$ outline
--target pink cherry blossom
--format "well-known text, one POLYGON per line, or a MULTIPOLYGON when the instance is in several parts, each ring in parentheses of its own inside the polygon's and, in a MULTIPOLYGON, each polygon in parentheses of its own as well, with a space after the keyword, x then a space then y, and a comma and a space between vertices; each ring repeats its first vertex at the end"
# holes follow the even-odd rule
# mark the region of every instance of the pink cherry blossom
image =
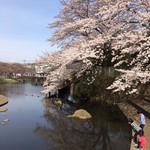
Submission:
POLYGON ((123 91, 128 94, 131 94, 133 92, 138 92, 137 88, 139 84, 144 84, 150 81, 150 1, 148 0, 104 0, 61 0, 62 6, 56 21, 48 25, 50 28, 54 28, 56 29, 52 36, 48 39, 52 44, 56 44, 60 46, 59 51, 51 53, 44 53, 38 61, 44 64, 49 64, 53 66, 51 70, 49 70, 45 84, 44 83, 45 88, 44 92, 54 92, 59 89, 65 80, 72 80, 73 75, 77 78, 83 75, 87 69, 94 69, 95 65, 95 61, 101 69, 104 60, 107 60, 108 54, 111 55, 112 59, 111 63, 116 70, 120 72, 120 76, 116 78, 113 84, 108 87, 108 89, 112 89, 116 92, 119 91, 123 91), (66 66, 73 66, 77 61, 80 65, 76 68, 66 66))

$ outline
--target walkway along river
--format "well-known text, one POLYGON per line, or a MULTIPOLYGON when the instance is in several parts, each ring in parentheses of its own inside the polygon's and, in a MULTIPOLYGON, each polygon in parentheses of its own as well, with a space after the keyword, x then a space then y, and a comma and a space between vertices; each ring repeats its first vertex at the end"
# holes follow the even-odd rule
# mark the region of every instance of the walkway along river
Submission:
POLYGON ((53 104, 50 99, 46 99, 45 95, 41 94, 42 86, 35 86, 28 83, 24 84, 4 84, 0 86, 0 93, 7 96, 9 100, 8 104, 4 105, 9 109, 6 112, 0 113, 0 149, 4 150, 8 150, 12 149, 17 150, 130 150, 130 137, 131 133, 130 128, 124 117, 115 107, 107 106, 84 106, 84 110, 85 109, 93 115, 92 119, 87 121, 82 121, 66 117, 72 113, 79 108, 72 107, 67 104, 63 105, 62 109, 53 104), (6 118, 7 120, 5 125, 1 124, 6 118))

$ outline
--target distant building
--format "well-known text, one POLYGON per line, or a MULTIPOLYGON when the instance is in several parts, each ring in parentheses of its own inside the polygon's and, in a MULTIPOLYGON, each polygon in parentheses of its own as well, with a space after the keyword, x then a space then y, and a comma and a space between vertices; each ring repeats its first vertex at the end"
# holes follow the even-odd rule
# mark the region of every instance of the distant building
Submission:
POLYGON ((35 76, 38 77, 46 77, 49 71, 52 67, 51 65, 45 64, 35 64, 35 76))

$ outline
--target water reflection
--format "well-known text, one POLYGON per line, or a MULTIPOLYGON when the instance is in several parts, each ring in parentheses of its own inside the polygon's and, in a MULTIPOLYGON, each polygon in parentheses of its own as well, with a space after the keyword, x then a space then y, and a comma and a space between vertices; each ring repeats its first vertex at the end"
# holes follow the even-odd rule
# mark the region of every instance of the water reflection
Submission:
POLYGON ((82 121, 75 119, 71 118, 67 118, 67 114, 72 114, 75 109, 74 108, 70 108, 68 113, 68 107, 63 107, 63 109, 60 109, 51 102, 50 100, 46 99, 44 104, 45 106, 45 111, 44 115, 46 119, 50 126, 49 127, 38 125, 37 126, 35 130, 35 134, 36 134, 43 138, 47 141, 49 149, 52 150, 129 150, 130 148, 130 130, 128 125, 115 108, 115 112, 114 110, 110 108, 107 109, 102 107, 95 107, 91 109, 91 108, 87 107, 88 111, 92 114, 93 118, 91 120, 87 121, 82 121))
POLYGON ((61 109, 52 103, 50 99, 45 99, 44 96, 40 92, 43 88, 40 86, 34 86, 30 84, 10 84, 6 85, 0 85, 0 94, 3 94, 9 97, 9 101, 7 105, 8 111, 0 114, 0 122, 5 119, 9 119, 9 122, 5 125, 0 125, 0 145, 2 150, 8 150, 12 149, 19 150, 77 150, 130 150, 130 131, 128 125, 118 112, 110 107, 91 106, 87 106, 82 109, 85 109, 92 114, 93 118, 88 121, 81 121, 66 117, 71 114, 78 108, 69 106, 66 102, 61 109))
POLYGON ((44 89, 40 86, 34 86, 29 83, 24 84, 20 83, 11 83, 7 84, 1 84, 0 89, 0 94, 3 94, 9 97, 15 96, 19 97, 17 96, 35 96, 39 97, 40 95, 40 97, 44 95, 41 94, 41 90, 44 89))
POLYGON ((12 149, 17 150, 47 150, 47 146, 44 141, 39 137, 34 134, 34 130, 37 124, 41 123, 39 124, 47 125, 47 123, 44 117, 43 116, 44 107, 42 104, 44 96, 44 95, 40 93, 43 87, 39 86, 34 86, 28 83, 24 84, 16 83, 18 84, 2 84, 0 87, 0 94, 2 94, 8 97, 8 98, 9 103, 4 106, 9 110, 3 113, 0 113, 0 146, 2 150, 8 150, 12 149), (10 120, 5 123, 6 124, 2 123, 7 120, 5 119, 10 120))

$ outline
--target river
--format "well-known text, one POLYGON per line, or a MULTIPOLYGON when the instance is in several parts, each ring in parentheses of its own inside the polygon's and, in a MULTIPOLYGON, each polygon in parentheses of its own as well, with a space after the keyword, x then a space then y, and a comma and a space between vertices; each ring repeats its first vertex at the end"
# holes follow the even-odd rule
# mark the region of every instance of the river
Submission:
POLYGON ((0 85, 0 93, 8 97, 9 102, 4 106, 9 110, 0 113, 0 149, 3 150, 62 150, 130 150, 130 143, 131 133, 130 128, 125 119, 123 115, 116 108, 109 106, 79 106, 85 109, 93 115, 92 119, 87 121, 82 121, 66 117, 73 113, 77 108, 65 103, 61 109, 57 106, 49 99, 45 98, 45 96, 41 92, 43 88, 42 86, 35 86, 28 83, 23 84, 19 83, 20 84, 4 84, 0 85), (7 121, 4 126, 2 123, 6 119, 7 121))

